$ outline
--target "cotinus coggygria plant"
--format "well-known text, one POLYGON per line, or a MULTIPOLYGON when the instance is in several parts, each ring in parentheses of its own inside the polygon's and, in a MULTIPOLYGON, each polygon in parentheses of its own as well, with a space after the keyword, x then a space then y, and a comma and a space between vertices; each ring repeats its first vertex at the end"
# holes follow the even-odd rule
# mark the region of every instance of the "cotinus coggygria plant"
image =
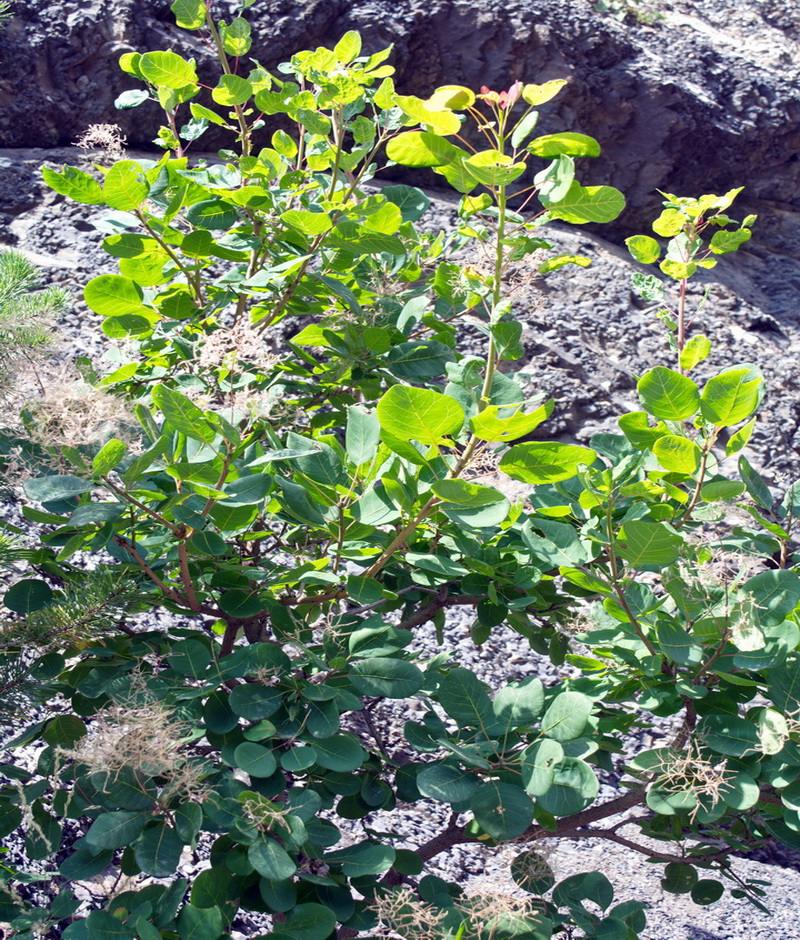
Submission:
MULTIPOLYGON (((24 833, 24 852, 6 868, 0 913, 18 936, 94 940, 219 940, 237 935, 303 940, 375 936, 635 940, 645 929, 646 899, 619 902, 607 876, 591 871, 556 882, 541 840, 608 839, 664 867, 663 887, 709 905, 726 889, 760 906, 763 888, 740 878, 729 857, 772 838, 800 845, 799 577, 791 551, 798 497, 794 485, 779 500, 744 455, 764 388, 755 365, 709 370, 711 340, 692 332, 687 280, 751 236, 727 214, 736 195, 667 199, 653 234, 628 240, 636 261, 661 264, 662 278, 637 273, 639 288, 662 305, 677 361, 648 370, 637 382, 641 407, 585 446, 545 439, 553 405, 516 374, 523 326, 505 275, 523 263, 533 279, 590 259, 555 252, 545 224, 611 222, 625 202, 614 187, 578 182, 575 161, 599 155, 598 142, 575 131, 536 135, 537 114, 567 83, 513 84, 504 92, 443 86, 424 100, 395 91, 389 49, 363 55, 359 35, 347 32, 334 47, 300 52, 272 73, 247 58, 252 40, 245 15, 218 22, 200 0, 175 0, 177 24, 215 47, 221 71, 213 88, 201 83, 194 63, 169 50, 125 54, 120 65, 141 87, 120 94, 118 107, 161 106, 160 156, 43 170, 48 186, 88 207, 119 272, 92 278, 83 296, 115 351, 112 366, 78 359, 74 380, 90 407, 61 413, 74 395, 30 396, 5 435, 8 469, 25 463, 24 528, 6 522, 3 648, 45 697, 12 742, 21 758, 5 765, 0 816, 4 834, 24 833), (529 654, 569 666, 556 684, 533 677, 487 687, 445 642, 444 616, 455 607, 466 611, 476 645, 505 623, 529 654), (430 872, 438 857, 464 844, 514 847, 515 899, 486 899, 430 872), (421 224, 430 200, 414 186, 369 184, 387 163, 431 169, 460 194, 458 227, 439 234, 421 224), (416 842, 404 821, 419 803, 443 821, 436 836, 416 842), (213 159, 192 159, 192 149, 211 125, 230 134, 230 147, 213 159), (483 355, 463 351, 464 323, 483 336, 483 355), (502 476, 530 486, 527 500, 510 500, 502 476), (660 746, 646 749, 633 729, 651 729, 660 746), (403 725, 406 699, 424 707, 403 725), (419 640, 432 622, 437 650, 419 640)), ((45 395, 49 366, 34 364, 45 395)))

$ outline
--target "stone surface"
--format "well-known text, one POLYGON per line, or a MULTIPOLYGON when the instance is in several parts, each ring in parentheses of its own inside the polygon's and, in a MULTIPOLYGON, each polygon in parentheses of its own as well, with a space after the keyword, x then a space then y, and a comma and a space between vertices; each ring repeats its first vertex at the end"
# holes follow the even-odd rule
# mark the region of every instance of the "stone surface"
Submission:
MULTIPOLYGON (((800 1, 788 0, 680 0, 662 4, 666 16, 655 25, 619 22, 596 12, 592 0, 371 0, 260 0, 246 12, 254 25, 253 56, 270 69, 299 49, 335 42, 348 28, 362 31, 368 52, 393 43, 399 88, 425 97, 439 83, 507 88, 515 78, 536 82, 568 77, 571 86, 542 112, 542 130, 577 129, 599 138, 605 152, 584 175, 620 187, 628 196, 630 208, 616 228, 631 231, 651 216, 658 188, 689 195, 746 184, 749 203, 765 208, 800 211, 800 98, 797 91, 800 56, 800 1)), ((158 113, 154 104, 120 113, 113 108, 114 97, 137 82, 117 71, 120 53, 170 48, 198 58, 201 75, 209 76, 209 49, 198 35, 176 29, 166 0, 32 0, 15 6, 15 17, 0 35, 0 147, 53 147, 71 143, 91 123, 120 122, 132 145, 145 146, 152 139, 158 113)), ((216 0, 215 9, 235 13, 239 4, 216 0)), ((797 223, 793 215, 789 242, 797 223)))

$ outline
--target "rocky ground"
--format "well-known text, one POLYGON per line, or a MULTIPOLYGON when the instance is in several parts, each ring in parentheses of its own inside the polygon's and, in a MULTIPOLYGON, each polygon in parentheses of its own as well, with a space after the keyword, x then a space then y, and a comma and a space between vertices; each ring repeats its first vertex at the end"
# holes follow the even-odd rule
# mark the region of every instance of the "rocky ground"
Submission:
MULTIPOLYGON (((624 236, 642 230, 658 210, 657 188, 690 196, 745 185, 741 213, 759 213, 752 242, 720 264, 694 293, 711 292, 694 325, 715 341, 709 369, 750 361, 764 367, 770 392, 750 448, 750 456, 775 483, 800 475, 800 258, 797 247, 800 230, 800 98, 797 93, 800 56, 800 2, 791 0, 652 0, 665 18, 654 26, 600 17, 589 0, 487 0, 479 6, 459 0, 308 0, 262 0, 252 8, 266 66, 300 48, 337 39, 347 28, 360 28, 373 49, 393 41, 402 90, 422 94, 445 81, 505 88, 514 78, 539 81, 569 75, 572 84, 544 130, 576 129, 595 135, 604 146, 604 157, 581 170, 586 181, 616 184, 629 196, 629 211, 604 231, 560 228, 551 236, 563 249, 593 258, 589 269, 568 268, 539 283, 517 271, 516 309, 525 326, 526 357, 518 364, 532 388, 557 399, 546 436, 584 442, 594 431, 613 428, 613 416, 636 405, 635 376, 654 363, 671 364, 664 332, 653 308, 632 294, 629 277, 635 268, 621 244, 624 236)), ((166 3, 155 0, 29 0, 0 37, 0 145, 0 244, 20 247, 42 266, 45 282, 69 286, 75 301, 63 324, 69 349, 95 357, 104 354, 95 319, 80 300, 86 280, 113 267, 88 219, 92 208, 71 205, 41 186, 41 163, 81 162, 82 155, 69 145, 89 123, 116 120, 112 99, 123 89, 112 64, 123 51, 165 48, 178 42, 166 3)), ((648 896, 654 905, 646 940, 763 940, 798 936, 794 908, 800 876, 786 853, 767 861, 736 860, 741 875, 773 882, 768 895, 771 918, 730 897, 707 909, 660 890, 658 868, 616 846, 583 841, 554 847, 550 859, 558 877, 598 867, 607 872, 622 898, 648 896)), ((446 637, 462 661, 495 683, 536 672, 555 680, 547 664, 531 659, 515 634, 496 632, 484 648, 474 649, 464 621, 451 620, 446 637)), ((470 847, 442 861, 442 874, 462 878, 474 891, 511 891, 507 865, 513 851, 498 853, 470 847)), ((144 146, 152 135, 153 113, 122 114, 131 145, 144 146)), ((422 841, 434 832, 435 818, 425 812, 410 821, 410 841, 422 841)), ((455 209, 446 194, 438 194, 432 224, 448 224, 455 209)), ((204 51, 190 46, 203 62, 204 51)))

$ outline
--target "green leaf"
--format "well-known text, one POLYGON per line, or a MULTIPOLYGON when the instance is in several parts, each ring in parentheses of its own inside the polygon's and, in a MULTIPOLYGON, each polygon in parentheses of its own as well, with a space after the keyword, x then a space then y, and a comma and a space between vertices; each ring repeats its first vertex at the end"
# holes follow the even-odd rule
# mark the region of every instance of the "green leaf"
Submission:
POLYGON ((539 137, 532 141, 526 148, 538 157, 551 158, 562 154, 575 157, 597 157, 602 152, 599 143, 590 136, 574 132, 560 132, 539 137))
POLYGON ((699 469, 702 459, 702 452, 699 446, 693 441, 685 437, 667 434, 658 438, 653 445, 653 452, 663 468, 669 471, 686 474, 693 474, 699 469))
POLYGON ((158 87, 164 88, 181 89, 188 85, 197 83, 197 76, 194 63, 186 60, 176 53, 169 51, 154 51, 142 55, 138 63, 139 71, 145 80, 158 87))
POLYGON ((426 131, 412 131, 403 133, 387 142, 386 152, 389 159, 406 166, 423 167, 437 167, 447 163, 457 163, 468 154, 440 136, 426 131))
POLYGON ((546 811, 557 817, 569 816, 586 808, 593 802, 599 791, 599 782, 591 767, 583 761, 576 758, 566 757, 556 766, 552 785, 545 793, 538 797, 538 803, 546 811))
POLYGON ((218 85, 211 90, 212 99, 218 104, 229 107, 245 104, 253 95, 253 87, 248 80, 240 76, 225 74, 219 77, 218 85))
POLYGON ((617 550, 629 564, 634 566, 643 565, 655 565, 662 567, 673 563, 679 556, 683 540, 681 536, 669 528, 666 524, 631 520, 623 525, 615 544, 617 550))
POLYGON ((657 241, 649 236, 636 235, 625 239, 625 243, 632 257, 637 261, 644 264, 649 264, 655 262, 660 256, 661 249, 657 241))
MULTIPOLYGON (((84 923, 88 938, 92 940, 134 940, 134 934, 118 919, 106 911, 97 910, 90 912, 84 923)), ((64 933, 65 939, 69 940, 67 932, 64 933)))
POLYGON ((196 907, 191 904, 184 904, 178 915, 176 924, 181 940, 219 940, 225 930, 225 922, 221 911, 218 907, 204 908, 196 907))
POLYGON ((729 439, 725 447, 726 456, 730 456, 740 451, 749 441, 758 418, 754 417, 741 428, 736 431, 729 439))
POLYGON ((126 454, 129 446, 122 441, 113 438, 107 441, 94 458, 92 464, 92 472, 94 476, 99 477, 106 475, 117 466, 126 454))
POLYGON ((56 502, 78 496, 90 491, 94 485, 92 481, 68 475, 55 475, 30 479, 23 484, 24 490, 29 499, 43 503, 56 502))
POLYGON ((741 456, 738 462, 738 466, 740 474, 749 494, 758 505, 764 509, 771 510, 774 502, 772 495, 769 488, 762 477, 752 466, 745 456, 741 456))
POLYGON ((727 231, 721 230, 714 233, 709 242, 709 247, 712 253, 717 255, 737 251, 739 247, 751 238, 751 231, 747 228, 740 228, 739 230, 733 231, 727 231))
POLYGON ((28 614, 45 608, 53 599, 53 591, 45 581, 38 579, 23 579, 15 583, 3 596, 3 603, 7 609, 17 613, 28 614))
POLYGON ((711 879, 700 879, 691 889, 690 895, 693 903, 703 906, 709 905, 718 901, 724 893, 724 885, 718 881, 711 879))
POLYGON ((511 410, 506 406, 488 406, 469 420, 472 433, 481 440, 492 442, 509 442, 530 433, 551 415, 554 407, 554 400, 550 399, 535 410, 528 414, 518 412, 506 417, 499 417, 511 410))
POLYGON ((707 358, 712 348, 712 344, 708 337, 703 334, 698 334, 691 337, 684 346, 679 358, 681 368, 687 371, 691 371, 694 367, 707 358))
POLYGON ((540 679, 536 677, 530 677, 526 679, 511 683, 499 690, 493 701, 493 711, 498 721, 508 730, 530 725, 540 715, 544 705, 544 689, 540 679))
POLYGON ((394 185, 381 188, 381 193, 385 198, 400 209, 404 222, 416 222, 424 215, 430 205, 430 200, 423 191, 414 187, 403 185, 394 185))
POLYGON ((314 212, 306 210, 297 210, 293 209, 282 213, 281 218, 286 224, 308 235, 315 236, 329 231, 333 226, 330 216, 324 212, 314 212))
POLYGON ((461 123, 457 115, 450 110, 435 106, 429 107, 427 103, 414 96, 407 96, 395 95, 395 102, 406 114, 438 135, 448 135, 457 133, 461 128, 461 123))
POLYGON ((573 182, 566 196, 556 202, 552 202, 542 193, 540 200, 547 210, 551 217, 575 224, 610 222, 617 218, 625 208, 625 198, 619 190, 609 186, 595 186, 583 187, 577 182, 573 182))
POLYGON ((696 666, 702 661, 703 655, 702 647, 696 642, 694 637, 677 623, 667 619, 659 619, 657 626, 657 633, 659 645, 666 656, 676 663, 686 666, 692 665, 696 666))
POLYGON ((88 282, 84 291, 84 298, 87 304, 94 312, 107 317, 117 317, 128 314, 139 314, 148 315, 152 312, 143 305, 143 294, 141 288, 129 278, 118 275, 101 275, 88 282))
POLYGON ((236 686, 231 692, 228 701, 230 707, 233 712, 248 721, 257 721, 271 716, 277 711, 281 704, 282 697, 280 689, 273 687, 269 687, 256 683, 245 683, 236 686))
POLYGON ((219 230, 228 229, 235 225, 239 218, 237 209, 221 199, 210 199, 193 204, 187 211, 186 216, 188 221, 199 228, 209 230, 219 230))
POLYGON ((482 784, 470 800, 469 807, 481 828, 493 838, 499 840, 513 839, 521 835, 530 825, 533 819, 534 809, 533 802, 523 789, 508 783, 492 781, 482 784))
POLYGON ((592 700, 581 693, 568 691, 561 693, 554 698, 544 715, 541 722, 541 734, 560 742, 569 741, 580 737, 586 728, 592 709, 592 700))
POLYGON ((347 31, 334 47, 333 52, 338 61, 343 64, 348 64, 358 57, 361 52, 362 42, 360 34, 354 30, 347 31))
POLYGON ((420 690, 425 682, 425 676, 417 666, 404 660, 377 657, 361 660, 352 666, 348 677, 360 695, 400 699, 408 698, 420 690))
POLYGON ((536 558, 551 567, 583 565, 591 559, 591 551, 572 525, 537 516, 526 521, 521 532, 524 541, 536 558))
POLYGON ((655 417, 664 420, 680 421, 690 418, 697 412, 700 402, 700 394, 698 386, 691 379, 665 367, 658 366, 646 373, 638 382, 637 389, 644 408, 655 417))
POLYGON ((200 28, 205 24, 206 18, 206 8, 205 3, 200 0, 174 0, 170 8, 175 17, 177 25, 182 28, 191 30, 200 28))
POLYGON ((502 457, 499 464, 500 469, 513 479, 532 484, 543 484, 560 482, 575 476, 582 465, 590 466, 595 460, 597 456, 594 450, 584 447, 553 442, 528 442, 512 446, 502 457))
POLYGON ((476 153, 461 161, 460 165, 467 173, 481 184, 492 187, 508 185, 519 177, 526 169, 526 164, 522 162, 514 163, 511 157, 496 150, 487 150, 476 153))
POLYGON ((436 697, 448 715, 462 728, 470 727, 480 729, 488 733, 495 729, 498 725, 491 700, 484 686, 470 670, 458 667, 451 670, 442 678, 436 697))
POLYGON ((348 877, 383 874, 391 868, 395 858, 395 850, 389 845, 373 841, 367 840, 351 846, 326 854, 324 860, 326 864, 342 864, 342 873, 348 877))
POLYGON ((349 734, 342 733, 333 735, 327 738, 315 739, 313 745, 317 753, 317 764, 325 769, 342 773, 351 773, 359 768, 367 756, 366 752, 360 746, 357 739, 349 734))
POLYGON ((272 479, 268 474, 255 472, 241 477, 224 485, 225 503, 230 506, 247 506, 259 504, 270 491, 272 484, 272 479))
POLYGON ((362 405, 352 405, 347 408, 347 421, 345 443, 347 456, 350 462, 357 467, 374 459, 380 440, 380 422, 376 413, 362 405))
POLYGON ((65 166, 62 171, 58 172, 46 167, 42 167, 42 174, 45 182, 51 189, 80 203, 92 205, 102 205, 104 201, 103 192, 99 183, 88 174, 74 167, 65 166))
POLYGON ((410 341, 393 346, 386 356, 386 361, 390 371, 397 378, 413 381, 418 381, 437 377, 444 374, 448 364, 454 361, 454 355, 450 348, 435 340, 427 341, 410 341))
POLYGON ((153 400, 164 416, 165 421, 171 428, 184 434, 191 439, 210 444, 216 438, 216 431, 206 418, 200 408, 184 395, 163 385, 154 386, 152 394, 153 400))
POLYGON ((264 778, 271 777, 277 768, 277 762, 271 750, 255 742, 244 742, 235 748, 233 756, 236 766, 251 777, 264 778))
POLYGON ((769 698, 781 712, 788 715, 796 713, 800 708, 800 657, 794 653, 782 663, 770 669, 767 674, 767 687, 769 698))
POLYGON ((179 865, 184 843, 176 831, 159 822, 157 824, 145 830, 135 841, 132 845, 136 862, 141 870, 146 874, 161 878, 174 875, 179 865))
POLYGON ((337 922, 336 913, 330 908, 317 903, 303 903, 294 907, 288 914, 285 922, 280 925, 281 930, 294 940, 327 940, 333 932, 337 922))
POLYGON ((701 499, 708 502, 727 500, 734 498, 742 494, 745 490, 744 484, 738 481, 718 480, 713 480, 702 487, 700 493, 701 499))
POLYGON ((220 556, 226 554, 228 550, 228 544, 222 537, 217 534, 212 532, 199 531, 193 533, 189 541, 192 549, 198 553, 215 556, 220 556))
POLYGON ((256 871, 263 877, 273 881, 281 881, 292 877, 297 870, 297 866, 289 854, 274 840, 262 835, 259 840, 250 845, 248 852, 248 859, 256 871))
POLYGON ((241 17, 234 17, 229 24, 222 22, 219 29, 225 52, 234 57, 240 57, 246 55, 251 47, 251 28, 249 22, 241 17))
POLYGON ((553 99, 568 82, 564 79, 554 79, 541 84, 524 84, 521 94, 522 99, 530 106, 536 107, 553 99))
POLYGON ((519 148, 524 141, 533 131, 538 123, 539 113, 536 111, 531 111, 522 118, 514 129, 511 138, 511 144, 514 149, 519 148))
POLYGON ((530 795, 538 797, 547 792, 553 784, 556 767, 564 757, 564 751, 560 743, 550 738, 541 738, 524 749, 520 756, 521 776, 526 790, 530 795))
POLYGON ((128 109, 136 107, 150 99, 150 95, 148 91, 143 89, 132 89, 119 94, 114 102, 114 107, 119 110, 128 109))
POLYGON ((455 803, 461 803, 471 798, 477 790, 479 785, 479 780, 474 774, 448 762, 441 762, 426 766, 416 777, 416 784, 419 791, 423 796, 442 802, 455 803))
POLYGON ((113 858, 113 850, 94 851, 81 841, 77 849, 59 864, 59 873, 65 878, 71 881, 84 881, 95 877, 105 871, 111 863, 113 858))
POLYGON ((440 481, 432 486, 432 491, 444 501, 440 508, 448 518, 460 525, 475 528, 491 527, 499 525, 507 518, 510 507, 510 503, 507 497, 497 490, 458 479, 440 481))
POLYGON ((700 408, 704 418, 716 427, 726 427, 734 425, 750 417, 759 405, 763 386, 763 380, 758 370, 747 368, 730 369, 712 378, 706 383, 701 396, 700 408))
POLYGON ((705 746, 718 753, 733 757, 743 757, 761 752, 758 729, 755 724, 735 715, 723 714, 711 714, 702 718, 697 728, 698 736, 705 746))
POLYGON ((121 848, 129 844, 141 833, 149 819, 147 814, 139 812, 118 811, 102 813, 92 824, 84 838, 86 845, 96 852, 104 850, 121 848))
POLYGON ((747 580, 743 585, 743 590, 752 594, 762 623, 766 621, 780 622, 795 610, 800 600, 800 576, 794 571, 783 569, 773 569, 760 572, 747 580))
POLYGON ((105 177, 103 189, 103 197, 105 202, 109 207, 124 211, 128 211, 136 209, 147 199, 150 189, 141 167, 135 160, 123 160, 115 163, 109 170, 105 177))
POLYGON ((381 427, 390 434, 404 441, 416 440, 424 444, 448 444, 444 436, 457 434, 463 426, 465 415, 462 406, 454 399, 433 390, 395 385, 384 394, 377 404, 377 414, 381 427))

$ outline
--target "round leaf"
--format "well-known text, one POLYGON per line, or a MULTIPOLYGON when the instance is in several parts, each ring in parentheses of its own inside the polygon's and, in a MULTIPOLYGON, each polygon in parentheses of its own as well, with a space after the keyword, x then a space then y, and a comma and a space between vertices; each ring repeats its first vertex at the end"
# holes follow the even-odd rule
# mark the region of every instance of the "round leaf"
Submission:
POLYGON ((465 418, 464 410, 456 400, 433 390, 408 386, 394 385, 384 394, 377 405, 377 412, 381 427, 390 434, 404 441, 416 440, 424 444, 435 444, 443 442, 444 436, 457 434, 462 428, 465 418))
POLYGON ((580 466, 590 466, 596 459, 596 452, 589 448, 552 442, 528 442, 513 446, 503 456, 499 465, 504 472, 513 479, 532 484, 544 484, 560 482, 575 476, 580 466))
POLYGON ((425 679, 424 674, 413 664, 402 660, 376 657, 362 660, 354 664, 350 673, 350 680, 360 695, 400 699, 407 698, 415 694, 423 686, 425 679))
POLYGON ((532 822, 534 809, 532 800, 521 788, 508 783, 492 781, 481 785, 470 801, 470 808, 481 828, 493 838, 500 840, 512 839, 522 834, 532 822))
POLYGON ((18 613, 28 614, 43 609, 53 599, 53 592, 47 583, 39 579, 24 579, 19 581, 8 590, 3 597, 3 603, 8 609, 18 613))

